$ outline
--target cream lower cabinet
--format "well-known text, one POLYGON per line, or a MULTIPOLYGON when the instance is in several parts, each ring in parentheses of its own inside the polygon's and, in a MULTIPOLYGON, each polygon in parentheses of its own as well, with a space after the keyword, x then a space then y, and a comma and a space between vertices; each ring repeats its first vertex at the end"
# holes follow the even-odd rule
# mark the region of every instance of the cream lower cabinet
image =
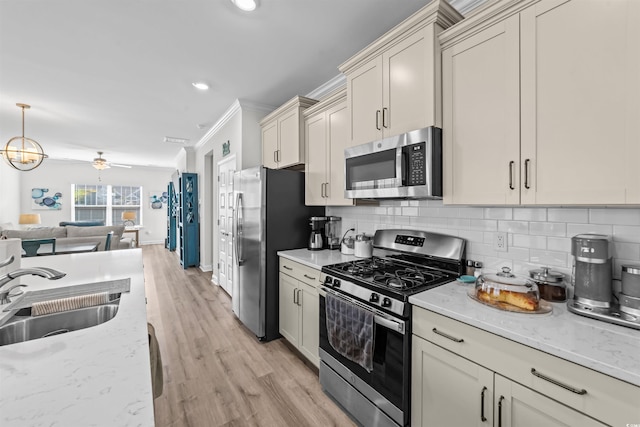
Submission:
POLYGON ((319 341, 319 295, 316 287, 319 283, 320 271, 308 267, 284 258, 280 258, 279 289, 279 332, 311 362, 316 366, 319 366, 319 357, 318 353, 319 341))
POLYGON ((411 414, 412 426, 456 427, 460 426, 531 427, 546 426, 583 426, 626 425, 631 420, 640 420, 640 387, 621 381, 435 313, 414 306, 413 318, 411 414))
POLYGON ((523 0, 518 2, 499 1, 468 20, 441 34, 443 70, 444 203, 451 204, 559 205, 564 204, 640 204, 640 169, 636 166, 640 153, 640 32, 640 2, 633 0, 606 1, 598 0, 523 0))
POLYGON ((344 197, 345 187, 344 162, 344 150, 348 145, 349 120, 346 102, 346 90, 342 89, 332 94, 304 112, 305 124, 306 161, 305 166, 305 204, 309 206, 313 205, 328 206, 353 205, 355 201, 344 197))
POLYGON ((276 169, 296 166, 304 163, 305 156, 304 127, 302 112, 317 101, 312 99, 296 96, 261 120, 262 138, 262 163, 265 167, 276 169))
POLYGON ((462 357, 420 338, 413 337, 413 364, 412 421, 412 426, 435 426, 439 427, 480 426, 512 427, 525 426, 582 426, 593 427, 605 425, 579 412, 518 384, 462 357))
POLYGON ((433 1, 343 64, 338 68, 347 76, 347 101, 349 108, 350 122, 349 145, 356 145, 403 133, 432 125, 441 126, 440 50, 436 35, 444 29, 463 18, 444 1, 433 1))

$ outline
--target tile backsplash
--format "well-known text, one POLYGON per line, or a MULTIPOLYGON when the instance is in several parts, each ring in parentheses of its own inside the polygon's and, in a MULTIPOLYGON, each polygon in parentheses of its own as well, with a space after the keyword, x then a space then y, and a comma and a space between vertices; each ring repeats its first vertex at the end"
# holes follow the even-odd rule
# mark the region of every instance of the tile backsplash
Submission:
POLYGON ((423 230, 458 236, 467 240, 466 257, 483 263, 485 269, 497 271, 501 266, 509 266, 516 273, 527 274, 530 269, 549 266, 570 276, 573 262, 571 251, 571 236, 583 233, 597 233, 612 236, 611 250, 614 261, 614 278, 620 280, 621 264, 640 264, 640 208, 616 208, 508 207, 480 207, 446 206, 440 201, 423 200, 415 201, 382 201, 379 206, 335 207, 327 208, 327 214, 342 217, 342 230, 354 227, 358 233, 372 234, 378 229, 398 228, 423 230), (496 251, 493 244, 496 232, 507 233, 507 252, 496 251))

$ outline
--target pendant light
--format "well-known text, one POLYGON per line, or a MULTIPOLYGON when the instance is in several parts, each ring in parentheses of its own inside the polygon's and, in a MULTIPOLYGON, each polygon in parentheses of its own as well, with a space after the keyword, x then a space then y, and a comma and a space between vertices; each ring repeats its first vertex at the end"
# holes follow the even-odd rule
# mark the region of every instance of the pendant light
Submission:
POLYGON ((15 105, 22 109, 22 136, 13 137, 7 142, 5 146, 0 152, 7 163, 15 169, 22 171, 29 171, 34 169, 42 163, 43 159, 47 157, 39 143, 32 139, 24 136, 24 110, 30 108, 30 105, 18 103, 15 105))

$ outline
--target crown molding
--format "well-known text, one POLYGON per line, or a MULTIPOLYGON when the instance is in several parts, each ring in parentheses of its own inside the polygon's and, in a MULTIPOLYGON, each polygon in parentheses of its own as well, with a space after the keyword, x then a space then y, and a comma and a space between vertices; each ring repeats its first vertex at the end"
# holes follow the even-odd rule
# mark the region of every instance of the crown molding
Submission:
POLYGON ((233 116, 241 110, 240 100, 236 99, 232 104, 225 112, 217 121, 194 146, 196 148, 200 147, 210 140, 212 136, 216 134, 233 116))
POLYGON ((306 97, 319 100, 330 94, 335 91, 342 88, 342 87, 346 87, 346 76, 343 74, 339 74, 334 77, 309 93, 306 97))

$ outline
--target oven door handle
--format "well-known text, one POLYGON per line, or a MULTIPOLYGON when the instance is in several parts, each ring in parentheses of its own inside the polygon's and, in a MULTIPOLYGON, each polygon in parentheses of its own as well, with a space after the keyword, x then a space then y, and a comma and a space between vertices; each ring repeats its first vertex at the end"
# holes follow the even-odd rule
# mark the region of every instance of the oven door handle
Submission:
POLYGON ((404 323, 399 323, 395 321, 389 320, 378 315, 374 315, 374 322, 377 324, 387 328, 390 329, 394 330, 399 333, 404 335, 404 323))
POLYGON ((392 319, 375 310, 351 298, 331 290, 321 285, 320 290, 320 295, 324 297, 328 293, 339 299, 340 299, 350 304, 355 305, 373 314, 374 316, 374 322, 379 325, 395 331, 403 335, 405 334, 405 322, 392 319))

